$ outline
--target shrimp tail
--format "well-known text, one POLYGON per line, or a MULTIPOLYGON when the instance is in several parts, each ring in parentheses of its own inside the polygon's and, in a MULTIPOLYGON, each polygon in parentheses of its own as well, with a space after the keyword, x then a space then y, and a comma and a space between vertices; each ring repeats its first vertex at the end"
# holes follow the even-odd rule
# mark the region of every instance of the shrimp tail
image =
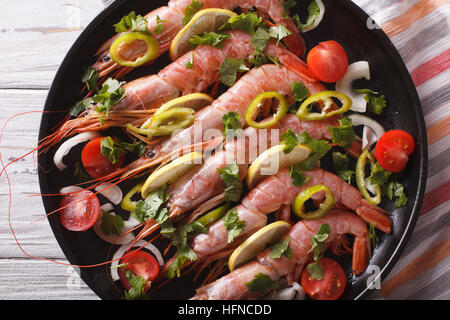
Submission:
POLYGON ((359 275, 364 272, 368 264, 369 259, 371 255, 371 250, 370 239, 367 232, 363 236, 359 236, 355 238, 353 246, 352 272, 356 275, 359 275))
POLYGON ((364 205, 359 207, 355 210, 357 214, 367 222, 373 225, 378 229, 388 234, 392 233, 392 222, 389 216, 386 215, 386 211, 376 206, 372 205, 365 201, 364 200, 364 205))
POLYGON ((316 82, 318 81, 311 72, 306 64, 295 55, 289 51, 285 51, 281 54, 277 55, 279 63, 287 69, 295 73, 299 76, 305 80, 309 82, 316 82))

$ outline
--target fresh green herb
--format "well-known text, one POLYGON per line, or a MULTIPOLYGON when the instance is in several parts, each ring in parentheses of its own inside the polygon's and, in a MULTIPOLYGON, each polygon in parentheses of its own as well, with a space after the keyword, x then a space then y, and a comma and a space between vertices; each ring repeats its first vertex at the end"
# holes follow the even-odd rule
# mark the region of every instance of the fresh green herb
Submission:
POLYGON ((381 187, 387 183, 392 175, 392 172, 387 171, 379 165, 378 161, 373 167, 371 171, 371 173, 368 179, 369 183, 374 186, 379 186, 381 187))
POLYGON ((291 259, 293 255, 292 249, 289 245, 291 239, 288 235, 287 237, 271 247, 270 258, 277 259, 277 258, 281 258, 283 256, 289 259, 291 259))
POLYGON ((101 90, 97 92, 97 94, 92 97, 92 100, 97 103, 96 111, 100 113, 105 113, 106 117, 108 116, 108 113, 111 106, 115 105, 121 101, 125 94, 125 90, 120 87, 126 82, 120 82, 112 78, 108 78, 103 84, 101 90))
POLYGON ((248 61, 254 65, 256 67, 272 62, 273 63, 279 67, 281 66, 276 56, 271 56, 267 55, 262 52, 255 50, 255 52, 249 56, 248 61))
POLYGON ((373 247, 375 247, 377 242, 377 236, 375 228, 375 224, 369 224, 369 236, 371 240, 372 246, 373 247))
POLYGON ((237 202, 240 200, 242 192, 242 183, 239 178, 239 167, 234 160, 233 163, 227 166, 222 169, 217 169, 226 187, 224 191, 225 193, 225 201, 237 202))
POLYGON ((305 176, 301 168, 297 165, 290 167, 290 173, 289 173, 292 180, 293 185, 299 187, 303 185, 310 180, 310 177, 305 177, 305 176))
POLYGON ((340 125, 339 127, 328 127, 328 131, 331 133, 332 137, 332 142, 341 146, 345 148, 349 148, 355 140, 356 136, 354 131, 353 129, 352 122, 347 118, 345 117, 338 120, 340 125))
POLYGON ((394 207, 399 208, 405 206, 407 202, 407 198, 404 190, 404 186, 396 180, 396 178, 393 173, 386 170, 381 167, 378 162, 373 166, 370 176, 367 178, 367 182, 371 185, 376 186, 380 186, 382 191, 383 195, 394 201, 394 207))
POLYGON ((151 33, 148 29, 148 22, 145 18, 140 15, 136 15, 135 11, 132 11, 127 15, 122 18, 120 22, 114 25, 116 33, 121 33, 129 31, 132 32, 140 32, 147 33, 147 34, 151 33))
POLYGON ((82 183, 87 182, 92 180, 92 178, 87 174, 82 165, 79 161, 75 163, 74 176, 77 181, 77 182, 82 183))
POLYGON ((170 222, 167 208, 163 205, 169 200, 169 195, 166 193, 167 185, 164 186, 150 193, 144 200, 140 200, 137 204, 133 215, 138 221, 143 222, 151 218, 161 225, 168 221, 170 222))
POLYGON ((278 26, 270 27, 268 31, 269 35, 273 38, 277 40, 277 46, 281 40, 286 37, 292 34, 289 29, 282 25, 280 25, 278 26))
POLYGON ((240 115, 235 112, 229 111, 231 112, 226 113, 222 118, 223 128, 223 133, 227 140, 235 138, 239 136, 242 132, 242 126, 240 121, 241 117, 240 115))
POLYGON ((290 10, 296 6, 297 2, 296 0, 285 0, 282 4, 284 11, 282 17, 286 18, 287 17, 290 15, 290 10))
POLYGON ((312 236, 311 241, 312 245, 308 253, 314 251, 314 262, 309 264, 307 267, 307 269, 313 279, 318 280, 322 280, 324 272, 323 269, 318 262, 323 254, 323 249, 325 241, 328 239, 331 229, 328 224, 321 224, 320 228, 316 234, 312 236))
POLYGON ((116 164, 121 158, 125 153, 131 152, 137 155, 137 156, 141 156, 145 151, 145 145, 141 142, 128 143, 117 140, 119 139, 114 139, 108 136, 103 139, 100 144, 101 150, 101 154, 108 159, 109 159, 112 164, 116 164))
POLYGON ((109 235, 111 234, 119 236, 122 234, 122 229, 124 225, 124 222, 121 216, 117 215, 114 215, 108 212, 102 212, 102 219, 100 227, 102 231, 105 235, 109 235))
POLYGON ((224 221, 224 225, 228 233, 228 243, 231 243, 234 239, 236 237, 244 230, 246 224, 245 221, 240 221, 238 215, 237 210, 236 208, 232 208, 232 209, 228 211, 222 219, 224 221))
POLYGON ((161 20, 159 16, 160 15, 157 15, 156 20, 157 23, 154 29, 154 33, 156 34, 160 34, 164 31, 164 27, 163 23, 166 23, 171 21, 165 20, 161 20))
POLYGON ((332 148, 327 141, 314 139, 305 131, 302 134, 298 135, 298 142, 305 145, 311 149, 314 153, 305 160, 300 164, 300 168, 304 171, 308 171, 313 169, 316 165, 319 160, 332 148))
POLYGON ((306 99, 310 94, 309 90, 306 87, 303 83, 298 81, 294 81, 291 85, 291 89, 294 95, 294 97, 296 101, 302 101, 306 99))
POLYGON ((258 292, 265 293, 271 290, 275 290, 279 288, 280 286, 278 282, 273 280, 267 275, 263 273, 260 273, 256 274, 253 280, 249 282, 245 283, 247 288, 250 292, 258 292))
POLYGON ((244 60, 242 59, 227 58, 221 65, 220 68, 221 82, 226 85, 230 87, 234 85, 236 81, 236 79, 238 72, 244 72, 249 70, 249 69, 245 64, 244 60))
POLYGON ((250 42, 251 44, 257 52, 259 52, 263 53, 269 40, 271 37, 270 33, 268 31, 266 27, 260 26, 253 35, 250 42))
POLYGON ((297 146, 298 142, 298 138, 296 134, 290 129, 287 129, 287 131, 280 135, 281 142, 284 146, 283 150, 285 154, 288 154, 289 153, 297 146))
POLYGON ((98 83, 99 75, 97 70, 91 67, 88 67, 82 77, 82 82, 86 84, 88 91, 98 90, 98 83))
POLYGON ((122 272, 123 271, 131 288, 127 291, 125 293, 125 298, 129 300, 142 299, 145 295, 145 291, 144 293, 146 283, 145 279, 139 276, 137 276, 132 272, 130 270, 126 270, 123 266, 122 272))
POLYGON ((296 15, 292 17, 297 26, 300 30, 305 29, 311 26, 319 16, 320 12, 319 6, 315 0, 312 0, 308 7, 308 17, 305 23, 302 23, 298 15, 296 15))
POLYGON ((404 186, 400 183, 396 181, 392 181, 388 184, 382 189, 384 194, 388 196, 389 199, 394 201, 394 206, 395 208, 399 208, 405 206, 407 202, 407 198, 405 193, 404 190, 404 186))
POLYGON ((194 261, 198 259, 197 254, 193 250, 187 243, 188 229, 186 226, 180 226, 169 236, 172 240, 172 244, 177 248, 176 258, 174 262, 168 267, 168 274, 169 278, 173 278, 177 273, 177 277, 180 277, 180 273, 182 265, 187 261, 194 261))
POLYGON ((255 12, 251 12, 247 14, 240 14, 239 16, 235 16, 228 19, 228 20, 224 25, 219 28, 219 31, 234 30, 238 30, 243 31, 251 35, 253 35, 258 27, 262 22, 262 18, 258 16, 255 12))
POLYGON ((187 6, 184 12, 183 25, 187 25, 194 15, 203 7, 203 3, 198 1, 199 0, 192 0, 191 4, 187 6))
POLYGON ((79 115, 83 112, 88 109, 92 106, 94 102, 92 98, 86 98, 86 99, 79 101, 70 109, 69 113, 70 115, 75 117, 79 115))
POLYGON ((185 64, 185 68, 188 69, 192 69, 194 66, 194 53, 192 50, 191 61, 186 62, 185 64))
POLYGON ((352 177, 356 174, 354 170, 350 170, 348 169, 349 165, 349 159, 347 155, 336 151, 332 153, 332 157, 335 169, 337 174, 345 181, 349 184, 351 184, 352 177))
POLYGON ((365 99, 368 103, 367 108, 368 111, 373 113, 377 115, 382 115, 383 111, 386 106, 386 102, 385 97, 384 95, 380 95, 379 93, 369 89, 355 89, 354 91, 357 93, 361 94, 365 94, 365 99))
POLYGON ((206 32, 199 35, 194 35, 189 41, 190 44, 194 46, 201 45, 209 45, 213 46, 217 48, 222 48, 223 46, 223 42, 226 40, 230 39, 230 34, 226 33, 206 32))

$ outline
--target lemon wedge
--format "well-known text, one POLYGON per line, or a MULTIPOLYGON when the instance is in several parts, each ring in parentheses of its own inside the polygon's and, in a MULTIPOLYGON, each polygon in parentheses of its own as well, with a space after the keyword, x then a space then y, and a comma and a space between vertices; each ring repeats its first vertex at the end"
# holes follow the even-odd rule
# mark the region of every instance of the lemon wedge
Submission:
POLYGON ((248 188, 251 189, 261 181, 265 176, 274 175, 281 169, 287 167, 300 163, 309 157, 312 152, 312 150, 302 144, 298 144, 292 151, 286 154, 284 151, 284 145, 280 144, 270 148, 262 153, 251 165, 249 168, 246 180, 248 188))
POLYGON ((180 30, 171 43, 169 54, 171 59, 175 60, 192 49, 192 45, 188 42, 194 35, 198 35, 207 32, 217 31, 230 17, 237 16, 237 14, 229 10, 214 8, 201 10, 195 14, 188 24, 181 30, 180 30))
MULTIPOLYGON (((179 107, 184 108, 190 108, 195 110, 199 110, 199 109, 212 103, 214 100, 210 95, 203 93, 194 93, 188 94, 171 100, 164 104, 160 106, 153 116, 156 116, 170 109, 179 107)), ((140 128, 148 128, 151 124, 153 118, 149 118, 140 128)))
POLYGON ((241 265, 248 261, 252 259, 261 252, 269 245, 276 243, 282 236, 288 232, 292 225, 287 222, 280 220, 267 225, 253 234, 245 241, 238 247, 234 251, 229 258, 228 265, 231 272, 241 265))
POLYGON ((174 160, 168 164, 158 169, 151 173, 142 187, 141 192, 142 198, 145 199, 149 193, 159 188, 168 183, 175 181, 190 170, 196 165, 201 164, 203 156, 201 152, 192 152, 182 156, 174 160))

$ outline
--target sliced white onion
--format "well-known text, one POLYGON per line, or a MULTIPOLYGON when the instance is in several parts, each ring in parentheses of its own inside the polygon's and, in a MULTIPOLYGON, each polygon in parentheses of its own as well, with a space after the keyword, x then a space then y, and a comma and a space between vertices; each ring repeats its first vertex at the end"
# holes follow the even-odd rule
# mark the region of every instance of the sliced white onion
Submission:
POLYGON ((78 186, 73 185, 71 186, 67 186, 60 189, 59 192, 61 194, 65 194, 72 193, 84 190, 84 189, 78 186))
POLYGON ((357 114, 353 114, 347 117, 351 120, 353 126, 364 125, 363 134, 363 140, 362 147, 364 150, 367 146, 369 148, 385 133, 385 129, 376 121, 364 115, 357 114))
POLYGON ((292 286, 296 291, 297 293, 295 297, 295 300, 304 300, 305 298, 305 292, 303 288, 297 282, 293 282, 292 286))
POLYGON ((322 0, 315 0, 319 8, 319 13, 318 17, 314 20, 313 24, 308 27, 301 30, 304 34, 305 33, 314 29, 319 25, 323 18, 325 13, 325 6, 322 0))
MULTIPOLYGON (((128 244, 135 238, 134 234, 132 232, 126 233, 127 231, 123 229, 120 231, 127 234, 121 235, 110 234, 108 235, 104 234, 102 230, 101 229, 101 225, 103 216, 103 212, 101 211, 100 215, 93 227, 94 230, 99 237, 105 241, 109 243, 121 245, 128 244)), ((108 214, 115 215, 116 215, 113 211, 108 214)))
POLYGON ((109 212, 114 210, 114 206, 110 203, 106 203, 101 206, 101 210, 103 210, 105 212, 109 212))
MULTIPOLYGON (((113 257, 113 261, 111 264, 111 271, 112 281, 116 281, 120 279, 117 268, 119 261, 119 260, 125 253, 129 249, 129 245, 122 245, 116 252, 113 257)), ((132 247, 140 247, 145 246, 145 248, 151 251, 157 260, 159 265, 162 266, 164 265, 164 260, 161 254, 161 253, 154 245, 143 240, 140 240, 136 242, 136 244, 132 247)))
POLYGON ((96 131, 89 131, 87 132, 81 133, 67 140, 59 147, 54 156, 53 160, 57 168, 61 171, 65 170, 67 167, 62 161, 64 157, 68 154, 73 147, 81 143, 91 140, 100 136, 100 133, 96 131))
POLYGON ((117 205, 122 201, 123 195, 123 194, 120 188, 116 185, 109 183, 105 183, 95 188, 95 190, 101 194, 114 204, 117 205))
POLYGON ((370 80, 370 69, 368 61, 360 61, 350 64, 346 73, 336 84, 336 91, 340 92, 345 94, 352 99, 353 103, 350 110, 362 113, 366 111, 367 103, 365 99, 365 94, 358 94, 353 90, 352 85, 353 81, 364 78, 365 79, 370 80))

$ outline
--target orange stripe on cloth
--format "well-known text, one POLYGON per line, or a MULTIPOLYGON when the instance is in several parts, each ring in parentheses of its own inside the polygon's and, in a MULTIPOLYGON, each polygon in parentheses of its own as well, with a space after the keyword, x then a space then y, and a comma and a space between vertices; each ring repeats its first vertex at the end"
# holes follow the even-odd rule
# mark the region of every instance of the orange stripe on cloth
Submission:
POLYGON ((407 11, 402 15, 388 21, 381 26, 385 33, 390 37, 392 37, 402 32, 414 23, 414 22, 427 15, 442 5, 450 3, 450 0, 422 0, 416 4, 407 11))
POLYGON ((427 132, 428 142, 430 144, 432 144, 446 136, 450 134, 450 116, 447 116, 447 117, 435 123, 427 128, 427 132))
POLYGON ((418 257, 409 264, 393 277, 383 282, 381 286, 380 292, 383 296, 387 296, 400 287, 426 271, 430 269, 436 265, 450 254, 450 238, 433 247, 418 257))
POLYGON ((449 200, 450 200, 450 181, 447 181, 446 183, 436 188, 425 194, 422 207, 420 213, 420 215, 424 214, 430 211, 434 208, 449 200))

